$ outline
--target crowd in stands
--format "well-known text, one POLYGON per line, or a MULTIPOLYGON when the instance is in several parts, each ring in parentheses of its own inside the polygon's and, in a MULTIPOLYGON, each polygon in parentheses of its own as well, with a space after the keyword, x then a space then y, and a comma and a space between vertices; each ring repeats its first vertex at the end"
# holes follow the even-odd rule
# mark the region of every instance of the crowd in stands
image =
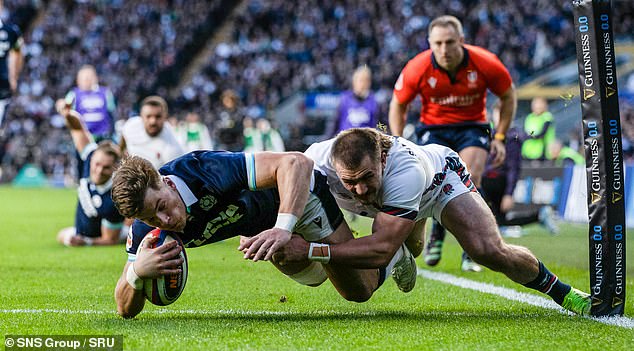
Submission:
MULTIPOLYGON (((516 84, 543 69, 575 55, 572 3, 537 0, 518 2, 495 0, 488 1, 458 0, 439 2, 404 0, 387 1, 317 0, 296 1, 274 0, 249 0, 243 12, 238 15, 229 39, 219 44, 206 60, 206 64, 177 95, 169 98, 167 85, 173 85, 193 56, 205 35, 209 36, 238 2, 218 0, 85 1, 81 0, 14 0, 5 2, 5 14, 12 11, 14 20, 28 15, 16 16, 15 10, 30 6, 38 10, 39 18, 24 35, 26 64, 20 79, 19 94, 14 100, 0 140, 0 156, 4 172, 0 181, 11 179, 24 163, 33 162, 40 165, 48 175, 72 168, 72 149, 61 118, 54 115, 53 100, 63 96, 74 83, 76 70, 85 63, 96 66, 101 82, 112 90, 117 100, 116 118, 125 119, 134 113, 136 103, 151 92, 167 97, 173 114, 184 117, 186 112, 195 111, 217 140, 224 130, 240 134, 244 116, 256 119, 268 116, 271 109, 298 91, 340 91, 349 87, 351 71, 366 63, 373 72, 373 88, 384 115, 398 71, 414 55, 427 48, 426 33, 428 22, 438 15, 451 14, 463 20, 466 42, 484 47, 497 54, 509 69, 516 84), (238 107, 232 110, 222 103, 221 95, 227 91, 234 92, 238 107)), ((617 0, 614 21, 616 37, 632 34, 634 2, 617 0)), ((287 149, 301 148, 301 142, 289 138, 287 149)), ((634 138, 634 127, 624 126, 624 135, 634 138)), ((295 138, 301 137, 301 125, 290 128, 295 138)), ((632 121, 632 111, 627 109, 623 121, 632 121)), ((230 140, 217 145, 231 145, 230 140)))

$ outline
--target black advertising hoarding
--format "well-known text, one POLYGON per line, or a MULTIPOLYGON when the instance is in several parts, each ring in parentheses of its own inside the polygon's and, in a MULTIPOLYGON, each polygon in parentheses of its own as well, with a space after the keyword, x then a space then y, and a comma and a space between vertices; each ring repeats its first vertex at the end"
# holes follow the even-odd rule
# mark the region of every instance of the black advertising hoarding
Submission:
POLYGON ((607 192, 607 234, 609 241, 607 266, 609 266, 607 284, 607 288, 611 293, 610 306, 611 310, 610 315, 617 314, 622 315, 624 311, 625 291, 625 209, 622 143, 616 71, 616 61, 614 47, 611 4, 611 0, 594 0, 594 17, 599 53, 599 80, 605 145, 607 192))
POLYGON ((624 219, 625 215, 622 196, 615 188, 623 187, 622 159, 620 141, 620 124, 618 120, 618 101, 614 115, 613 104, 608 105, 608 100, 613 96, 617 100, 615 65, 610 17, 610 0, 573 0, 573 6, 580 89, 588 190, 590 288, 593 298, 592 314, 598 316, 622 314, 624 301, 624 259, 617 259, 619 255, 624 258, 624 219), (617 255, 617 246, 614 237, 620 238, 621 252, 617 255), (620 284, 617 284, 617 272, 621 275, 620 284), (604 33, 608 33, 607 42, 604 33), (621 268, 615 266, 620 262, 621 268))

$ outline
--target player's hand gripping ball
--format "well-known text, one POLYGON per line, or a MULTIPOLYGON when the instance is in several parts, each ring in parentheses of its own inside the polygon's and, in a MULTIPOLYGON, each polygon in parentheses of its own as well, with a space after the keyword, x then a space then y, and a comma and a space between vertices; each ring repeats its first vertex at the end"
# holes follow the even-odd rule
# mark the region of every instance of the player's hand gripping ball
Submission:
POLYGON ((187 258, 183 244, 180 238, 175 234, 162 231, 158 228, 151 231, 146 237, 151 236, 159 238, 155 245, 151 245, 152 249, 158 247, 165 243, 176 241, 181 248, 179 255, 183 260, 183 264, 178 268, 181 268, 180 273, 161 276, 155 279, 145 279, 144 284, 144 290, 146 299, 155 305, 162 306, 168 305, 174 302, 178 299, 185 287, 188 274, 188 263, 187 258))

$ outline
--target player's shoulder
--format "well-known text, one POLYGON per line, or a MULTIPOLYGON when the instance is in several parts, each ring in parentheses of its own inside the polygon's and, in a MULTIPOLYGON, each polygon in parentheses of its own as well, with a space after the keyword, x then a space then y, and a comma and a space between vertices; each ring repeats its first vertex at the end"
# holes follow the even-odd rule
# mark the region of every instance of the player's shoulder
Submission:
POLYGON ((432 49, 428 49, 418 54, 407 62, 406 68, 409 70, 421 71, 426 69, 432 65, 432 49))
POLYGON ((143 127, 143 123, 141 117, 139 116, 135 116, 126 120, 123 126, 124 133, 126 131, 127 131, 136 129, 140 127, 143 127))
POLYGON ((335 139, 333 138, 320 142, 314 143, 303 153, 317 163, 324 163, 328 161, 330 156, 332 145, 335 139))
POLYGON ((388 153, 388 163, 394 164, 397 169, 401 169, 405 168, 410 167, 409 164, 417 164, 419 160, 419 155, 418 150, 419 146, 413 143, 406 139, 399 137, 394 137, 392 140, 392 145, 388 153))
POLYGON ((496 54, 481 47, 472 45, 465 44, 464 46, 466 50, 467 50, 469 54, 469 58, 474 64, 479 65, 483 65, 500 62, 500 61, 496 54))
MULTIPOLYGON (((226 172, 236 171, 247 167, 246 162, 247 155, 252 157, 252 154, 247 154, 240 152, 214 151, 206 150, 198 150, 187 153, 168 162, 158 169, 161 175, 176 175, 187 182, 193 179, 208 179, 210 174, 226 174, 226 172)), ((218 180, 224 180, 221 176, 218 180)))

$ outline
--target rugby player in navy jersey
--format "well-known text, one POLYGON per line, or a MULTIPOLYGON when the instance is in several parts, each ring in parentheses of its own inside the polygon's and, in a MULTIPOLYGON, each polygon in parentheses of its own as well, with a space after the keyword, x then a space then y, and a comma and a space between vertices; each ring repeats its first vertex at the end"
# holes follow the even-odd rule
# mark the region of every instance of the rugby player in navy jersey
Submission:
POLYGON ((123 218, 116 209, 111 198, 112 176, 114 170, 120 159, 120 151, 116 145, 108 141, 103 141, 98 144, 93 142, 90 134, 81 121, 79 113, 71 110, 69 105, 62 100, 56 106, 60 114, 65 117, 66 123, 77 151, 84 162, 80 176, 78 191, 78 201, 75 218, 75 226, 62 229, 58 234, 57 239, 60 243, 70 246, 101 245, 112 245, 124 241, 127 230, 123 228, 123 218))
MULTIPOLYGON (((143 280, 177 272, 182 259, 176 257, 181 249, 174 243, 165 244, 155 249, 150 248, 155 239, 143 240, 147 233, 156 227, 177 233, 187 248, 199 247, 239 235, 250 236, 249 245, 251 249, 246 256, 255 260, 270 260, 275 251, 289 241, 293 232, 313 242, 319 248, 320 243, 338 243, 354 239, 329 189, 325 177, 313 172, 313 162, 301 153, 241 153, 206 151, 194 151, 171 161, 156 171, 149 161, 137 156, 126 158, 114 175, 113 200, 123 216, 136 218, 131 230, 127 245, 128 259, 115 290, 118 313, 127 319, 136 316, 144 307, 143 280)), ((341 295, 348 300, 360 302, 368 300, 394 266, 415 263, 401 252, 385 269, 353 269, 347 266, 331 264, 325 259, 315 258, 282 266, 272 263, 281 271, 302 285, 317 286, 329 278, 341 295)))
MULTIPOLYGON (((23 65, 23 56, 21 50, 23 42, 21 31, 15 24, 4 23, 0 20, 0 130, 4 119, 11 96, 17 91, 18 78, 23 65)), ((3 6, 3 1, 0 0, 0 11, 3 6)))

